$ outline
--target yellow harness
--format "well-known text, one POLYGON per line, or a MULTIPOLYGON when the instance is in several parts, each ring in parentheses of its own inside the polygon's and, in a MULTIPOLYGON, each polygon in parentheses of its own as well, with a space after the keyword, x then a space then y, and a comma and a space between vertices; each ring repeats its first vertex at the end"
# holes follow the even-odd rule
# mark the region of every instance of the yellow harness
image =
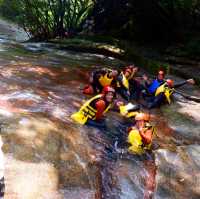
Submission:
MULTIPOLYGON (((131 131, 129 133, 128 138, 128 142, 131 146, 128 149, 130 153, 132 153, 140 155, 144 153, 146 151, 144 150, 149 150, 151 147, 152 143, 148 144, 149 145, 144 145, 143 140, 142 142, 142 138, 138 129, 134 127, 133 127, 131 131)), ((155 135, 155 130, 152 126, 147 126, 149 127, 145 127, 146 130, 150 128, 153 128, 152 131, 153 129, 153 135, 155 135)))
POLYGON ((102 74, 99 79, 99 83, 100 83, 102 87, 109 86, 110 86, 113 80, 112 76, 111 79, 108 75, 110 74, 107 73, 103 76, 102 74))
MULTIPOLYGON (((97 95, 89 100, 85 102, 78 112, 75 113, 71 115, 71 118, 76 122, 83 125, 88 121, 86 120, 90 119, 95 120, 96 118, 96 116, 97 110, 91 106, 91 103, 95 100, 102 98, 102 94, 98 94, 100 95, 97 95)), ((110 109, 111 105, 110 105, 105 109, 104 113, 105 113, 110 109)))
POLYGON ((167 85, 167 83, 164 83, 164 84, 157 88, 156 93, 155 91, 155 96, 159 95, 160 93, 164 93, 165 96, 169 104, 171 103, 171 96, 174 90, 174 89, 169 88, 167 85))
MULTIPOLYGON (((129 90, 129 81, 128 80, 123 73, 122 71, 120 75, 122 76, 122 83, 124 87, 128 90, 129 90)), ((120 83, 118 81, 117 83, 117 87, 120 87, 120 83)))

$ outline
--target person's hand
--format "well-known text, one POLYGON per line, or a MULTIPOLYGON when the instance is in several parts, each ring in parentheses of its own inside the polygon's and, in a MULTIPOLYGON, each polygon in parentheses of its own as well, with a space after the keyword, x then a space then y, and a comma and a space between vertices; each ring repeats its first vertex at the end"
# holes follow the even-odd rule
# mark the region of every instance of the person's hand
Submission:
POLYGON ((142 76, 145 81, 149 80, 148 79, 148 76, 145 74, 142 76))
POLYGON ((94 82, 92 81, 94 81, 92 76, 89 77, 89 82, 90 84, 94 82))
POLYGON ((188 83, 194 85, 195 83, 194 79, 190 79, 186 80, 188 83))
POLYGON ((116 104, 117 107, 123 106, 124 104, 125 103, 121 101, 117 101, 116 104))

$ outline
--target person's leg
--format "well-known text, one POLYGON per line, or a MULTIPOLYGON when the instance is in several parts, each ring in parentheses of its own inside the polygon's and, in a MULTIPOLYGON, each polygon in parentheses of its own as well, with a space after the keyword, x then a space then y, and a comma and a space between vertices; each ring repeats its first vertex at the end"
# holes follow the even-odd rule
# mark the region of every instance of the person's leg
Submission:
POLYGON ((148 89, 143 86, 141 91, 143 99, 145 100, 149 98, 149 97, 153 97, 154 95, 150 93, 149 93, 148 89))
POLYGON ((150 103, 149 102, 147 106, 148 108, 152 108, 159 107, 161 105, 165 98, 165 97, 164 93, 160 93, 160 94, 153 98, 151 102, 150 103))
POLYGON ((131 95, 130 99, 137 100, 139 100, 140 97, 143 90, 144 90, 144 86, 142 84, 141 85, 139 81, 133 80, 132 82, 131 80, 130 89, 130 97, 131 95))

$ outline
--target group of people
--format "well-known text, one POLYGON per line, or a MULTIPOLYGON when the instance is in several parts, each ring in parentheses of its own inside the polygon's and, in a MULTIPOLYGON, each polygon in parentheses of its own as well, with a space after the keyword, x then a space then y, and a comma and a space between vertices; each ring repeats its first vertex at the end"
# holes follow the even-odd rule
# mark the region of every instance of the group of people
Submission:
POLYGON ((93 71, 90 76, 88 85, 83 89, 83 93, 87 95, 93 95, 93 97, 84 103, 78 112, 72 114, 71 118, 76 122, 83 125, 91 125, 97 127, 104 128, 105 126, 104 114, 110 109, 118 110, 121 115, 132 119, 132 125, 127 130, 127 136, 128 152, 135 154, 143 154, 145 151, 150 149, 155 132, 154 128, 150 123, 150 115, 146 113, 141 112, 138 107, 129 102, 133 100, 137 101, 141 99, 144 101, 147 108, 152 108, 157 107, 166 102, 171 103, 171 96, 175 88, 179 87, 187 83, 194 84, 194 80, 191 79, 175 84, 173 80, 169 79, 165 80, 165 74, 163 70, 158 71, 157 77, 151 81, 146 74, 141 77, 136 77, 138 71, 138 67, 131 65, 120 71, 105 68, 93 71))

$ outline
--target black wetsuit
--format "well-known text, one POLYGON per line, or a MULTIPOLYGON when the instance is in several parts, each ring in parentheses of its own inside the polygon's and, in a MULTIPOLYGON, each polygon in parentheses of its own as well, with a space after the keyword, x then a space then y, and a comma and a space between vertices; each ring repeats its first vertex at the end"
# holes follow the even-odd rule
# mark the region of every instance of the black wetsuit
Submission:
POLYGON ((116 88, 117 93, 119 93, 125 100, 129 101, 130 99, 130 97, 129 90, 124 86, 123 81, 123 77, 122 74, 118 75, 117 80, 117 81, 119 85, 120 86, 116 88))
POLYGON ((142 91, 143 90, 145 89, 143 85, 138 81, 133 78, 129 80, 130 95, 130 99, 137 100, 139 99, 142 91))

